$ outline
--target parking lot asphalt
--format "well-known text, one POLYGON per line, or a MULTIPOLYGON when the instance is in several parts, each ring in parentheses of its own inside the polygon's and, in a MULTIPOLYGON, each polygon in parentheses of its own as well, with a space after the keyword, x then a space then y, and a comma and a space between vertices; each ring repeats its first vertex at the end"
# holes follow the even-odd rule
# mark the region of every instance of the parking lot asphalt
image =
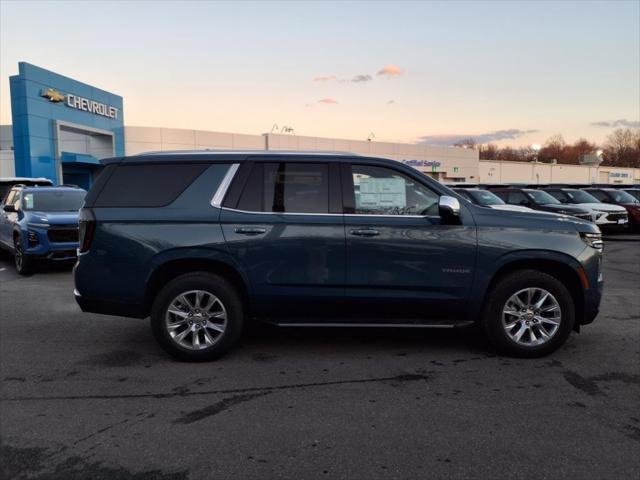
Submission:
POLYGON ((604 267, 606 287, 600 316, 553 355, 535 361, 498 357, 474 331, 294 329, 260 328, 246 334, 239 346, 218 362, 202 364, 177 363, 165 355, 153 340, 147 321, 80 313, 73 299, 70 269, 58 269, 19 278, 7 257, 0 260, 0 377, 2 381, 0 418, 2 478, 109 479, 345 478, 354 479, 391 478, 640 478, 640 242, 621 239, 606 243, 604 267))

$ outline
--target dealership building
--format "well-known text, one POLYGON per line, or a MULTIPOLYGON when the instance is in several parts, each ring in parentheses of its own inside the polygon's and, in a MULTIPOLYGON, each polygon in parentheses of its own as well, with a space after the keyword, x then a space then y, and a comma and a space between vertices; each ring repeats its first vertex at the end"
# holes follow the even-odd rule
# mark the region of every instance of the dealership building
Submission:
POLYGON ((440 147, 415 144, 327 138, 273 133, 255 134, 227 133, 197 130, 132 126, 125 125, 124 101, 121 96, 21 61, 16 75, 10 78, 12 125, 0 125, 0 176, 46 177, 58 184, 74 184, 89 188, 102 158, 155 151, 220 149, 227 150, 338 151, 393 159, 407 164, 443 182, 519 182, 534 183, 567 182, 640 183, 640 169, 628 169, 573 165, 555 165, 531 163, 480 161, 476 150, 452 147, 440 147))

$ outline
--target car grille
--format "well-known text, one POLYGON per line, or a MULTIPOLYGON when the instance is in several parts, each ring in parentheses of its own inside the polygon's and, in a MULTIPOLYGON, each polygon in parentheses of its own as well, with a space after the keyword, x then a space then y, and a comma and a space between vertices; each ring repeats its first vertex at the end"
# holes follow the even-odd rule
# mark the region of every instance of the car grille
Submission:
POLYGON ((625 212, 622 212, 618 213, 609 213, 607 216, 607 220, 612 221, 616 221, 622 219, 627 219, 627 213, 625 212))
POLYGON ((66 225, 64 226, 50 228, 47 233, 49 241, 54 243, 71 242, 78 242, 79 236, 78 231, 78 227, 75 225, 66 225))

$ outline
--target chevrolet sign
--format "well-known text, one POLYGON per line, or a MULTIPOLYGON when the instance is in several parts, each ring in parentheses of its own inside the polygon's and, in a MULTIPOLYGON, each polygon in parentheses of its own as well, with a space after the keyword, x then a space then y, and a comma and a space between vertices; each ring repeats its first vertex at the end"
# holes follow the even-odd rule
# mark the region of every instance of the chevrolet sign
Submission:
POLYGON ((72 94, 63 94, 53 88, 49 88, 41 91, 40 96, 47 98, 52 102, 60 102, 65 101, 65 103, 68 107, 107 117, 113 119, 117 119, 118 112, 118 108, 99 102, 91 100, 72 94))

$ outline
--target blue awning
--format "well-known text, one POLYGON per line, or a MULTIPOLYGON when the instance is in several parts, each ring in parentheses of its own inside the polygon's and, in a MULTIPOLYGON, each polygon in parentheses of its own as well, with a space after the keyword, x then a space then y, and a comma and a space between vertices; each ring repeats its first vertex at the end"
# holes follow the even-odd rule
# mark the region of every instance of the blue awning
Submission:
POLYGON ((70 152, 61 152, 61 162, 65 164, 92 165, 98 166, 100 163, 99 159, 89 154, 76 153, 70 152))

